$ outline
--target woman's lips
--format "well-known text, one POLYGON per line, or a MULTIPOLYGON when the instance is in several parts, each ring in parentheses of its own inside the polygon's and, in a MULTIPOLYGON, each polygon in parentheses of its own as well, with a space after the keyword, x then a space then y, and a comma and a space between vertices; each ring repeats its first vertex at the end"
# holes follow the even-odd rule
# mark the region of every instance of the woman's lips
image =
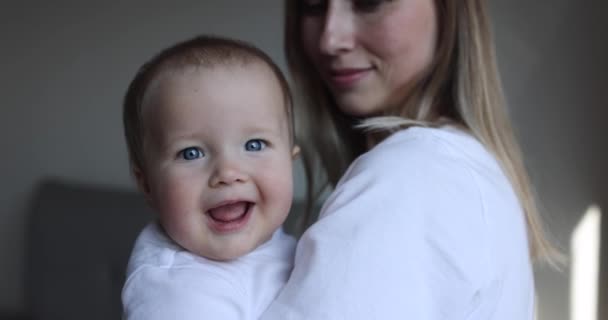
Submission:
POLYGON ((330 80, 333 85, 339 88, 347 89, 354 86, 370 73, 374 69, 371 67, 367 68, 352 68, 330 69, 329 74, 330 80))
POLYGON ((236 201, 227 203, 221 204, 207 211, 209 227, 214 231, 220 233, 229 233, 239 231, 246 225, 250 218, 254 205, 253 203, 245 201, 236 201))

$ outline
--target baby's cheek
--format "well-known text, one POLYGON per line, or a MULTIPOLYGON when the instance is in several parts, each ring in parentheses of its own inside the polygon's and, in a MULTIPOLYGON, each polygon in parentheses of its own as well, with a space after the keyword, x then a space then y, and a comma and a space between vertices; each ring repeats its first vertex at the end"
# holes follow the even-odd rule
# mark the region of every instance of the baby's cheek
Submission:
POLYGON ((271 193, 275 204, 278 210, 282 212, 288 212, 293 199, 293 175, 291 167, 285 167, 281 174, 276 174, 272 182, 273 190, 271 193))
POLYGON ((189 200, 192 189, 188 188, 186 181, 177 175, 169 173, 167 173, 160 176, 159 177, 157 185, 156 195, 158 206, 159 214, 167 216, 179 215, 187 206, 191 205, 189 200))

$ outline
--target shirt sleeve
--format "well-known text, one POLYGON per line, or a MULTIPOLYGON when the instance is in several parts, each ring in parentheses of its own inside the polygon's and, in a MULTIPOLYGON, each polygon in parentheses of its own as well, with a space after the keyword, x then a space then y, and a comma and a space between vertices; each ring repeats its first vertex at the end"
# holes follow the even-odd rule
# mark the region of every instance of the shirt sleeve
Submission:
POLYGON ((414 142, 404 145, 388 146, 367 154, 355 161, 324 205, 320 220, 307 230, 298 243, 294 269, 286 285, 260 319, 266 320, 293 319, 409 319, 424 320, 467 319, 479 304, 479 286, 487 271, 487 263, 485 256, 483 211, 476 184, 464 164, 426 146, 426 142, 414 142))
POLYGON ((124 310, 123 319, 130 320, 166 320, 170 319, 191 320, 214 319, 248 319, 246 309, 246 300, 242 291, 227 279, 218 274, 210 273, 205 270, 194 268, 176 268, 148 267, 144 266, 130 277, 123 290, 123 304, 124 310))

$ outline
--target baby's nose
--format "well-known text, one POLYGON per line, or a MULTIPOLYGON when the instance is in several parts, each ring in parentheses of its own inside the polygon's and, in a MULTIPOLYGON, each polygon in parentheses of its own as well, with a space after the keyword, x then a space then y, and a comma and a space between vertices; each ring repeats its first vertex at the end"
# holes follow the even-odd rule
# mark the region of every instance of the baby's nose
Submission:
POLYGON ((236 162, 232 162, 224 160, 220 160, 215 166, 214 170, 210 178, 209 183, 210 187, 218 187, 232 184, 237 183, 245 182, 247 180, 247 176, 240 166, 236 162))

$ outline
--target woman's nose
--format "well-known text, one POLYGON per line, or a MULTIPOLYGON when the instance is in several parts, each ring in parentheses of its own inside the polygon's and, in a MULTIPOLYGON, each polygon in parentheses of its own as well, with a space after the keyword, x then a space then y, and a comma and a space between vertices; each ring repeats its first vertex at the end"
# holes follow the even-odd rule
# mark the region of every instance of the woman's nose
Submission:
POLYGON ((245 172, 241 166, 235 161, 230 161, 226 159, 219 159, 215 164, 213 171, 209 179, 209 186, 213 188, 232 185, 236 183, 241 183, 247 181, 247 176, 245 172))
POLYGON ((337 55, 348 51, 354 48, 355 44, 355 27, 354 14, 351 8, 348 7, 348 1, 329 1, 327 10, 320 40, 320 50, 323 54, 330 55, 337 55))

